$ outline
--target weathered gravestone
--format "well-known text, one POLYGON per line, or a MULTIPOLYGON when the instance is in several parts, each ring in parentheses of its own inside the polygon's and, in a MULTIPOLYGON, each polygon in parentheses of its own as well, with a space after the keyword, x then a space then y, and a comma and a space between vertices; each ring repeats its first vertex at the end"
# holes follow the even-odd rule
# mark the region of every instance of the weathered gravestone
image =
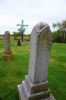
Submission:
POLYGON ((13 58, 12 51, 11 51, 10 38, 10 32, 8 31, 7 30, 4 34, 4 55, 3 53, 4 60, 9 60, 13 58))
POLYGON ((52 35, 50 30, 50 26, 49 28, 48 24, 42 23, 43 22, 39 23, 33 28, 31 35, 31 45, 30 56, 29 67, 28 74, 25 78, 25 82, 24 80, 21 85, 18 85, 19 94, 20 100, 55 100, 53 96, 52 97, 51 92, 49 88, 48 87, 48 82, 47 78, 48 72, 48 65, 50 54, 50 50, 52 42, 52 35))

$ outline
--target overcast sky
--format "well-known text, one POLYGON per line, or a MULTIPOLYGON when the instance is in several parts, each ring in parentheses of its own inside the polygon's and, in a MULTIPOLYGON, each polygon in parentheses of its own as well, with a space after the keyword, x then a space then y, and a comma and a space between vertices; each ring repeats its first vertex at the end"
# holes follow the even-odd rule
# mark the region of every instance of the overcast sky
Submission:
POLYGON ((16 24, 20 23, 18 24, 20 24, 22 19, 24 20, 24 23, 30 25, 27 28, 27 29, 26 33, 30 33, 32 29, 35 24, 41 21, 46 22, 50 25, 53 23, 60 22, 61 22, 66 19, 66 0, 0 0, 0 34, 3 33, 5 32, 3 31, 9 30, 10 32, 17 31, 18 28, 16 24))

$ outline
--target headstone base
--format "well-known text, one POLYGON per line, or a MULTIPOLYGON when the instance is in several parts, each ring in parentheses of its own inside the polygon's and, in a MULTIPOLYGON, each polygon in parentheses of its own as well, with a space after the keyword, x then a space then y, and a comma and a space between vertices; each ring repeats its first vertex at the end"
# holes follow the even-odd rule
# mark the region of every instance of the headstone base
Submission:
POLYGON ((4 52, 3 56, 4 60, 12 60, 14 57, 12 53, 12 51, 7 51, 9 52, 4 52))
MULTIPOLYGON (((23 81, 24 82, 16 87, 18 87, 19 95, 19 99, 22 100, 55 100, 55 99, 52 95, 50 91, 50 89, 44 90, 45 91, 34 92, 34 90, 32 94, 31 92, 32 91, 27 89, 30 87, 25 84, 27 82, 23 81)), ((32 87, 31 86, 31 88, 32 88, 32 87)), ((35 88, 34 89, 35 91, 35 88)))

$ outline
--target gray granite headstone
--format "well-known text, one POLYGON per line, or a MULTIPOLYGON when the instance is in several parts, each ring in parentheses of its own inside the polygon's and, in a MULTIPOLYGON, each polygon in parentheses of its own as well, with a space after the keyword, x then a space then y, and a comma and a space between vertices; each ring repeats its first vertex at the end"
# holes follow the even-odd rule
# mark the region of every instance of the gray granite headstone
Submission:
POLYGON ((21 85, 18 85, 19 94, 20 100, 55 100, 53 96, 52 97, 51 92, 49 88, 48 87, 48 82, 47 78, 48 72, 48 65, 49 61, 50 53, 52 41, 52 35, 50 30, 50 26, 49 28, 48 24, 41 22, 37 24, 36 24, 33 29, 31 33, 31 43, 30 56, 29 65, 28 74, 25 78, 25 82, 24 80, 21 85))
POLYGON ((3 53, 4 60, 9 60, 13 58, 12 51, 11 50, 10 37, 10 32, 8 31, 7 30, 4 34, 4 55, 3 53))

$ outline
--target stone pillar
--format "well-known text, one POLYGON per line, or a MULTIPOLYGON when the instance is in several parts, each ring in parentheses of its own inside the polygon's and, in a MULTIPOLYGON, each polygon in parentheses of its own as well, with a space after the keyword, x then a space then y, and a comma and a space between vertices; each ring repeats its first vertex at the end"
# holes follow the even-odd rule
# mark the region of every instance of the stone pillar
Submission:
POLYGON ((10 32, 8 31, 7 30, 4 34, 4 55, 3 53, 4 60, 9 60, 13 58, 12 51, 11 51, 10 38, 10 32))
POLYGON ((52 42, 52 35, 50 30, 50 26, 49 28, 48 24, 44 23, 41 22, 41 23, 36 24, 32 31, 31 36, 31 47, 30 54, 29 67, 28 74, 25 78, 25 82, 24 80, 21 85, 18 85, 19 94, 20 100, 55 100, 53 96, 52 97, 51 92, 49 88, 48 87, 48 82, 47 78, 48 72, 48 65, 50 54, 50 50, 52 42))

